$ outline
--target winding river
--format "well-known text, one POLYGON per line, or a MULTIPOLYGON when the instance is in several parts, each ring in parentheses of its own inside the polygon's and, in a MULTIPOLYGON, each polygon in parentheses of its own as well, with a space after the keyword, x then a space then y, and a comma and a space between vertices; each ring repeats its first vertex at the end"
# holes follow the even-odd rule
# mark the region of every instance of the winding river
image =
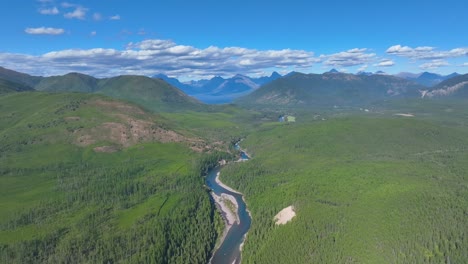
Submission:
MULTIPOLYGON (((210 263, 214 264, 229 263, 240 263, 241 259, 241 246, 250 227, 251 223, 251 219, 245 203, 242 194, 230 191, 224 188, 216 182, 217 173, 222 169, 220 167, 216 167, 209 172, 206 178, 206 184, 216 195, 227 194, 233 196, 236 200, 238 204, 238 212, 237 212, 239 223, 234 223, 225 237, 218 249, 214 252, 210 263)), ((249 158, 247 154, 241 151, 241 160, 248 160, 249 158)), ((237 143, 235 148, 239 149, 239 145, 237 143)))

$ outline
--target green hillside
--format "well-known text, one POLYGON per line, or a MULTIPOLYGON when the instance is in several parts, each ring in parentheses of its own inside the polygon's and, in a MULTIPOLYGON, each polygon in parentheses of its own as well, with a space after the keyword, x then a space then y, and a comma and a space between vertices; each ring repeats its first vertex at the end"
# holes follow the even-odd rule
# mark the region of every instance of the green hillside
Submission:
POLYGON ((196 164, 201 155, 189 149, 203 143, 199 139, 183 137, 184 131, 173 131, 169 120, 149 113, 136 106, 109 99, 102 96, 78 93, 63 93, 49 94, 37 92, 33 93, 19 93, 0 96, 0 251, 0 263, 171 263, 207 263, 217 236, 214 209, 203 187, 203 180, 200 176, 201 167, 196 164))
POLYGON ((71 73, 61 76, 54 76, 43 78, 34 88, 39 91, 58 92, 79 92, 90 93, 95 92, 98 88, 98 79, 84 74, 76 73, 71 73))
POLYGON ((281 124, 266 126, 260 131, 250 135, 241 143, 254 158, 248 162, 228 165, 221 175, 222 180, 245 194, 247 203, 253 215, 253 224, 244 247, 243 263, 464 263, 468 258, 468 223, 466 219, 468 204, 468 147, 467 128, 452 128, 429 121, 400 117, 374 117, 349 117, 309 123, 281 124), (293 204, 297 215, 291 222, 283 226, 275 226, 273 218, 281 209, 293 204))
POLYGON ((28 74, 22 73, 8 69, 5 68, 0 66, 0 79, 2 79, 15 83, 21 84, 25 86, 33 87, 37 85, 42 79, 42 77, 36 76, 32 76, 28 74))
POLYGON ((419 95, 418 89, 422 88, 422 86, 406 80, 392 76, 382 75, 372 75, 370 76, 339 73, 309 74, 295 73, 294 74, 278 79, 263 86, 250 94, 238 99, 236 103, 257 107, 274 106, 279 107, 312 108, 340 106, 363 105, 386 99, 404 97, 414 97, 419 95))
POLYGON ((98 92, 112 97, 125 100, 136 103, 148 109, 155 111, 177 111, 190 109, 192 110, 201 109, 202 105, 199 101, 185 94, 180 90, 170 85, 163 80, 140 76, 120 76, 101 80, 100 79, 98 92))
POLYGON ((155 79, 143 76, 131 75, 100 79, 87 75, 79 73, 70 73, 58 76, 42 77, 32 76, 22 73, 17 72, 0 67, 0 77, 7 81, 17 83, 34 88, 39 91, 62 93, 63 92, 98 93, 107 95, 111 97, 124 100, 138 104, 152 111, 159 112, 167 112, 191 110, 205 110, 209 108, 194 98, 187 95, 177 88, 172 86, 161 79, 155 79))
POLYGON ((3 79, 0 78, 0 94, 2 94, 14 92, 18 92, 33 91, 34 89, 26 85, 18 83, 13 82, 3 79))

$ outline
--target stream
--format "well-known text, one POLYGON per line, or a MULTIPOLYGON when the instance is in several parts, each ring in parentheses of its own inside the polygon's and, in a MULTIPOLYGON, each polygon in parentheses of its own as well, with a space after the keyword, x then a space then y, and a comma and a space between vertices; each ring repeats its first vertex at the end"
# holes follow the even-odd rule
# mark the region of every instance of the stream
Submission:
MULTIPOLYGON (((234 223, 225 237, 222 243, 214 253, 210 262, 211 264, 234 263, 240 263, 241 259, 241 245, 244 241, 247 233, 251 225, 251 219, 245 203, 242 194, 230 191, 224 188, 217 183, 216 180, 217 173, 221 170, 221 167, 216 167, 209 172, 206 178, 206 184, 215 194, 220 196, 222 193, 230 195, 234 197, 238 204, 238 210, 237 214, 240 223, 234 223)), ((245 161, 249 159, 248 155, 245 152, 241 151, 241 159, 245 161)), ((239 145, 235 144, 236 149, 240 149, 239 145)))

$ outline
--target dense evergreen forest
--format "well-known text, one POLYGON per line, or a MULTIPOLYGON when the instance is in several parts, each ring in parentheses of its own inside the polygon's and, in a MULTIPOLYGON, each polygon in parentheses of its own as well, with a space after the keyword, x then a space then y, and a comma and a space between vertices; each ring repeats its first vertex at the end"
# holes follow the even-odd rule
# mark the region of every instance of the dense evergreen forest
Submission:
POLYGON ((99 131, 100 125, 107 122, 121 122, 121 116, 134 121, 121 124, 129 128, 139 120, 155 122, 152 126, 169 127, 168 121, 139 110, 133 106, 120 103, 115 107, 108 109, 108 105, 117 103, 106 98, 79 94, 61 94, 51 95, 35 93, 5 96, 0 99, 1 117, 0 180, 1 205, 0 227, 0 262, 5 263, 207 263, 223 224, 209 198, 202 175, 220 159, 230 157, 226 152, 212 151, 207 154, 199 154, 187 148, 193 143, 162 143, 142 138, 129 146, 120 145, 112 138, 96 137, 97 141, 85 147, 77 140, 80 131, 91 131, 92 136, 107 132, 99 131), (104 145, 111 147, 110 151, 98 152, 95 147, 104 145), (118 112, 121 107, 126 112, 118 112))
POLYGON ((441 125, 435 121, 421 121, 413 118, 397 117, 375 117, 350 117, 300 124, 267 124, 257 132, 249 135, 241 144, 254 157, 249 162, 231 164, 224 169, 221 175, 222 181, 244 193, 253 217, 252 225, 243 253, 243 263, 464 263, 468 258, 468 224, 466 220, 468 204, 468 147, 467 128, 453 128, 441 125), (283 208, 293 204, 297 215, 291 222, 283 226, 276 226, 272 218, 283 208))
POLYGON ((204 112, 170 112, 154 114, 135 105, 97 95, 66 93, 25 92, 0 96, 0 263, 208 263, 224 227, 223 220, 212 203, 203 176, 222 159, 235 160, 238 154, 231 146, 242 137, 241 145, 253 158, 248 162, 230 162, 222 169, 221 180, 243 193, 252 216, 252 223, 242 253, 242 263, 464 263, 468 258, 468 224, 466 220, 468 204, 468 129, 466 103, 461 101, 444 103, 413 101, 384 102, 367 114, 358 109, 298 110, 291 109, 247 110, 231 105, 216 107, 204 112), (292 205, 297 215, 286 225, 276 226, 273 218, 282 209, 292 205), (296 122, 277 122, 277 116, 294 115, 296 122), (404 111, 415 115, 395 115, 404 111))

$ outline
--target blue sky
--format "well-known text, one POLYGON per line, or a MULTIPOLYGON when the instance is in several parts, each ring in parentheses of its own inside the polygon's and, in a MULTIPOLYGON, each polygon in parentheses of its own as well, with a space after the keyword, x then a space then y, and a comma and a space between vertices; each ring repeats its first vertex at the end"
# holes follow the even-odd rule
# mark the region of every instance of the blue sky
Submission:
POLYGON ((210 0, 188 1, 177 0, 167 1, 84 0, 70 1, 44 0, 18 0, 9 2, 0 11, 3 36, 0 46, 0 66, 37 75, 53 75, 76 71, 102 77, 123 74, 138 74, 151 75, 163 73, 186 80, 211 77, 215 75, 230 76, 238 73, 255 76, 268 75, 274 70, 284 73, 294 70, 309 73, 320 73, 335 68, 341 71, 353 73, 361 70, 394 73, 405 71, 414 72, 428 71, 446 74, 456 71, 460 73, 468 73, 468 4, 463 1, 319 1, 322 2, 293 0, 285 1, 214 1, 210 0))

